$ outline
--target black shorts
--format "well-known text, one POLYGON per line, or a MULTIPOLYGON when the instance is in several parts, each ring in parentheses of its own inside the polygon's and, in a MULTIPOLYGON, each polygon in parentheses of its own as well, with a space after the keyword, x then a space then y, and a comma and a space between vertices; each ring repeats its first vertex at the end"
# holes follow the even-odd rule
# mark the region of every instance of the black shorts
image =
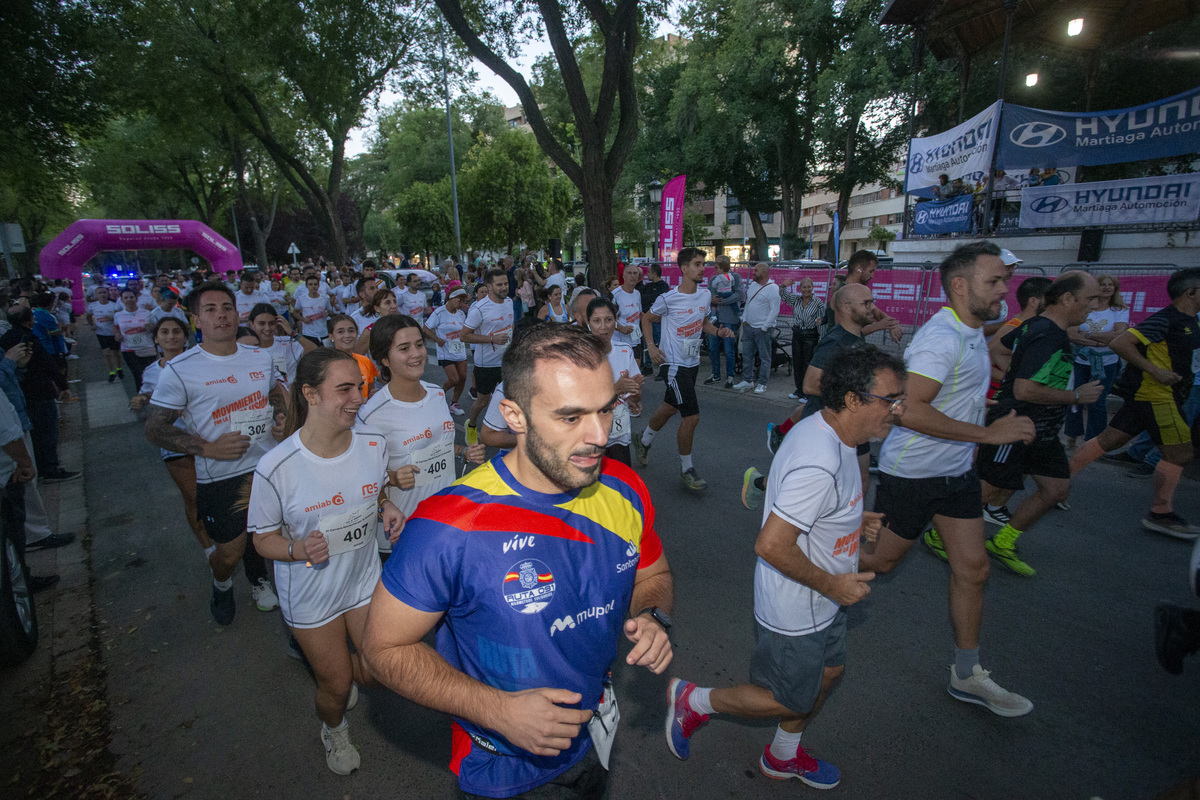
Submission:
POLYGON ((980 478, 995 487, 1017 491, 1024 487, 1024 478, 1028 475, 1057 479, 1070 479, 1069 461, 1062 443, 1056 438, 1048 441, 1036 441, 1028 445, 1019 442, 1005 445, 981 445, 978 450, 976 469, 980 478))
POLYGON ((207 533, 214 542, 221 544, 230 542, 246 532, 248 509, 246 505, 248 490, 253 474, 249 473, 210 483, 197 483, 196 504, 199 519, 203 522, 207 533))
POLYGON ((461 364, 466 365, 466 359, 456 360, 438 359, 438 365, 444 368, 452 364, 461 364))
POLYGON ((914 540, 924 532, 934 515, 957 519, 980 519, 982 512, 981 482, 976 472, 972 470, 962 475, 953 477, 903 478, 880 472, 874 511, 885 514, 887 527, 905 540, 914 540))
POLYGON ((682 417, 694 416, 699 414, 699 406, 696 391, 696 382, 699 370, 699 366, 686 367, 663 364, 660 368, 660 373, 666 384, 666 390, 664 402, 678 409, 682 417))
POLYGON ((1110 422, 1110 426, 1131 436, 1136 436, 1145 431, 1157 446, 1187 444, 1191 442, 1191 431, 1180 408, 1172 401, 1159 402, 1126 400, 1110 422))
POLYGON ((118 351, 120 350, 120 346, 114 335, 104 335, 96 334, 101 350, 111 350, 118 351))
POLYGON ((489 367, 475 366, 474 371, 476 391, 480 395, 489 395, 493 394, 497 385, 502 381, 502 368, 498 366, 494 367, 489 367))

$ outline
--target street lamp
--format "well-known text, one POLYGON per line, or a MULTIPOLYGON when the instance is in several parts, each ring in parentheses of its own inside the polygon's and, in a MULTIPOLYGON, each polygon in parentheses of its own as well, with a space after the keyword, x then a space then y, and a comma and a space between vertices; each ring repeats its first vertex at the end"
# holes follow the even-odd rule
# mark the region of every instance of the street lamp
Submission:
MULTIPOLYGON (((663 188, 663 184, 657 179, 653 179, 648 186, 648 197, 651 205, 656 209, 660 208, 662 200, 663 188)), ((652 220, 655 244, 654 257, 656 261, 661 260, 660 253, 661 242, 659 240, 659 227, 656 220, 652 220)))
POLYGON ((1031 73, 1026 76, 1025 82, 1027 87, 1032 87, 1036 85, 1038 81, 1038 73, 1031 73))
POLYGON ((1069 21, 1067 28, 1067 32, 1068 36, 1077 36, 1081 34, 1084 22, 1083 18, 1077 18, 1069 21))

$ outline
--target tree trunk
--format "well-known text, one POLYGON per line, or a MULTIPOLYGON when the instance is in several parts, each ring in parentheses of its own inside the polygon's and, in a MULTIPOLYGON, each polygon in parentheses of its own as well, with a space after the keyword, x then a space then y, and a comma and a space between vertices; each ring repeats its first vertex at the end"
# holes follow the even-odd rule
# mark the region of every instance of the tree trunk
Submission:
POLYGON ((590 193, 583 195, 584 214, 586 222, 584 233, 584 259, 588 265, 588 285, 598 289, 602 288, 610 277, 616 275, 617 261, 614 245, 615 239, 611 188, 607 186, 597 186, 593 184, 590 193))
POLYGON ((750 211, 748 213, 755 236, 755 250, 753 258, 748 259, 755 262, 766 260, 769 250, 769 244, 764 225, 758 212, 750 211))

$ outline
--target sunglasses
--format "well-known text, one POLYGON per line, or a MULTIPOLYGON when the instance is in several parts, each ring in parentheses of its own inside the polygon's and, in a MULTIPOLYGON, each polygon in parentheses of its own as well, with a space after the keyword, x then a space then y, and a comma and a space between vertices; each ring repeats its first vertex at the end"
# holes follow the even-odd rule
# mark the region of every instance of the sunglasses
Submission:
POLYGON ((900 408, 904 407, 907 399, 907 395, 896 398, 877 395, 865 392, 856 392, 862 397, 867 397, 881 400, 890 404, 889 413, 896 414, 900 408))

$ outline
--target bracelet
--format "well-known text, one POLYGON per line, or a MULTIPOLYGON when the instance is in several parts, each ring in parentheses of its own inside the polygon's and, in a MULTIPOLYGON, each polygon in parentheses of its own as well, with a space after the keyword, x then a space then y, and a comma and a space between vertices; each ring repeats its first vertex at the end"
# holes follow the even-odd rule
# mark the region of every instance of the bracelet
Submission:
POLYGON ((295 542, 295 540, 291 540, 289 543, 288 552, 289 561, 290 560, 294 561, 295 559, 293 554, 293 550, 295 542))
POLYGON ((1075 391, 1074 389, 1074 399, 1076 404, 1078 404, 1079 400, 1079 396, 1077 388, 1075 391))

